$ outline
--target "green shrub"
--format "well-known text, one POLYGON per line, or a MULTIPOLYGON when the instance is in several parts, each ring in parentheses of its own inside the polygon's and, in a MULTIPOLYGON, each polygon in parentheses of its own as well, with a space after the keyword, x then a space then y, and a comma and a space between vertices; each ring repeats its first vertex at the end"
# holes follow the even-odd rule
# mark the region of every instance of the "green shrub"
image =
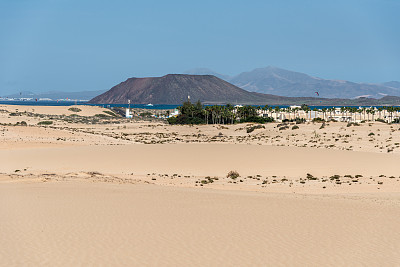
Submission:
POLYGON ((301 124, 306 122, 306 119, 302 118, 296 118, 295 121, 296 124, 301 124))
POLYGON ((317 117, 318 118, 313 118, 312 122, 324 122, 325 120, 321 118, 317 117))
POLYGON ((24 121, 20 121, 22 122, 18 122, 17 121, 16 126, 27 126, 27 123, 24 121))
POLYGON ((355 122, 349 122, 347 125, 347 127, 355 126, 359 126, 361 125, 355 122))
POLYGON ((152 115, 152 113, 150 112, 143 112, 139 114, 140 116, 145 117, 151 117, 152 115))
POLYGON ((67 110, 74 112, 78 112, 82 111, 80 108, 72 107, 67 110))
POLYGON ((95 114, 95 117, 103 118, 107 118, 108 116, 104 114, 95 114))
POLYGON ((254 126, 248 127, 246 130, 247 133, 251 133, 252 132, 256 129, 264 128, 265 130, 265 127, 261 125, 256 125, 254 126))
POLYGON ((37 123, 39 124, 37 125, 49 125, 53 124, 53 121, 42 121, 37 123))
POLYGON ((312 174, 308 173, 307 174, 307 179, 310 180, 317 180, 318 178, 313 176, 312 174))
POLYGON ((111 116, 116 117, 117 117, 117 113, 116 115, 114 112, 107 110, 106 111, 102 111, 105 113, 111 116))
POLYGON ((182 115, 182 114, 176 117, 171 117, 167 119, 168 123, 172 125, 175 124, 181 125, 188 124, 203 124, 205 123, 204 119, 203 119, 196 117, 189 117, 186 115, 182 115))
POLYGON ((292 130, 299 129, 299 126, 295 125, 292 127, 292 130))
POLYGON ((238 172, 236 171, 231 171, 227 174, 227 178, 235 179, 239 177, 240 176, 238 172))
POLYGON ((240 122, 243 123, 248 122, 259 123, 263 124, 268 122, 272 122, 275 120, 271 117, 265 117, 267 118, 256 116, 250 116, 252 117, 248 117, 245 119, 241 119, 240 122))

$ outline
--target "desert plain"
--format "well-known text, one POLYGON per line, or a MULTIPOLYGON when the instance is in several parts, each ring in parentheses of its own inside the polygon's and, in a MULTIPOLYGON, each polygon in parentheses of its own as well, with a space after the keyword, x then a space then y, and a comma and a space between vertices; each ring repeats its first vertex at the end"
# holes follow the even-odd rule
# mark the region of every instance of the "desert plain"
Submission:
POLYGON ((350 125, 344 122, 269 123, 261 125, 253 124, 215 125, 168 125, 165 121, 144 118, 131 120, 120 117, 108 109, 92 106, 25 106, 0 105, 0 265, 5 266, 282 266, 400 266, 400 125, 372 121, 350 125), (238 174, 227 177, 229 172, 238 174))

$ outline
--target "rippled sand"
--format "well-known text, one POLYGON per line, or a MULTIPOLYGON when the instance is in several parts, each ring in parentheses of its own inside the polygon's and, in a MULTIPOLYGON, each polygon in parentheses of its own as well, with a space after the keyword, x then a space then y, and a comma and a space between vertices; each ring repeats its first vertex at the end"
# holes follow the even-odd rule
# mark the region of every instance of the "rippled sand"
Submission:
POLYGON ((400 138, 398 126, 378 123, 366 123, 356 127, 347 127, 342 123, 331 123, 322 128, 320 124, 301 124, 300 129, 280 131, 275 122, 248 134, 246 124, 227 126, 170 126, 157 122, 133 122, 107 118, 100 122, 94 115, 104 113, 105 109, 94 107, 82 107, 80 122, 66 122, 63 114, 71 114, 67 107, 18 107, 0 106, 0 266, 400 266, 400 237, 399 226, 400 204, 400 138), (241 175, 236 179, 228 178, 226 173, 234 169, 241 175), (50 126, 38 126, 37 122, 50 119, 55 122, 50 126), (45 118, 29 112, 48 113, 45 118), (28 126, 15 126, 22 120, 27 122, 28 126))
POLYGON ((78 182, 56 182, 52 183, 14 183, 2 184, 0 188, 1 237, 2 245, 0 256, 2 266, 92 266, 96 265, 175 266, 371 266, 395 266, 400 264, 400 234, 398 227, 399 206, 375 203, 373 198, 344 199, 298 195, 291 196, 259 193, 166 187, 151 185, 124 185, 78 182))

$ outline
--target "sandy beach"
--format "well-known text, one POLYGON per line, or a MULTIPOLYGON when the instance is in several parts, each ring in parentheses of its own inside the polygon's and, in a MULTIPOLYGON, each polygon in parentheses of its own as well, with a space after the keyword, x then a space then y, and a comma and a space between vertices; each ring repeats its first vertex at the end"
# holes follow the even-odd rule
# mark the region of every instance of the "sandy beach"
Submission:
POLYGON ((100 107, 78 106, 79 112, 68 110, 72 107, 39 107, 0 105, 0 224, 2 249, 0 253, 0 266, 90 266, 94 265, 139 266, 400 266, 400 236, 397 230, 400 205, 400 125, 375 122, 360 123, 358 127, 339 122, 298 124, 299 129, 293 129, 290 123, 284 130, 279 123, 269 123, 258 129, 247 131, 252 124, 184 126, 172 126, 160 121, 138 121, 125 119, 109 114, 109 110, 100 107), (237 171, 240 176, 234 179, 226 176, 231 171, 237 171))

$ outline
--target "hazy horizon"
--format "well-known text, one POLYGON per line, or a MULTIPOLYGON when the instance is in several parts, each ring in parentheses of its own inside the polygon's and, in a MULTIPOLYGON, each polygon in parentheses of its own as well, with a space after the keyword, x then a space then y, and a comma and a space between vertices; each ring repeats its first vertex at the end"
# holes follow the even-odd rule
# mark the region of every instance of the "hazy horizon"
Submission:
POLYGON ((162 76, 169 73, 181 73, 192 68, 203 67, 231 76, 260 67, 274 66, 326 79, 345 80, 355 82, 378 83, 400 80, 399 21, 396 16, 400 10, 400 2, 391 0, 346 1, 342 0, 330 3, 313 0, 305 1, 254 1, 250 2, 234 1, 204 1, 195 3, 184 1, 150 1, 135 3, 124 1, 109 3, 94 1, 61 1, 39 0, 34 2, 5 0, 0 3, 0 35, 2 39, 0 46, 0 96, 25 91, 39 92, 56 91, 87 91, 106 90, 130 77, 149 77, 162 76))

